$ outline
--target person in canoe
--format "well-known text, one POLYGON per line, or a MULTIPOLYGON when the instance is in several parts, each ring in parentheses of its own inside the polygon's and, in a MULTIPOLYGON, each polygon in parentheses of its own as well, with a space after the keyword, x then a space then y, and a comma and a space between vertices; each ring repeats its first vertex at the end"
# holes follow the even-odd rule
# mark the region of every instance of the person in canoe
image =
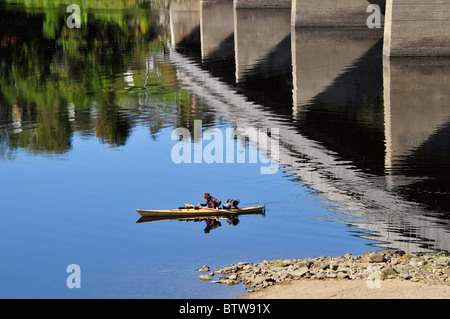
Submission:
POLYGON ((206 221, 206 226, 204 230, 204 233, 209 233, 211 229, 215 229, 221 226, 221 225, 220 221, 216 218, 208 218, 206 221))
POLYGON ((206 199, 206 203, 203 204, 199 203, 198 205, 203 207, 206 206, 209 208, 211 208, 218 209, 221 204, 221 201, 216 198, 212 196, 208 193, 205 193, 203 197, 206 199))

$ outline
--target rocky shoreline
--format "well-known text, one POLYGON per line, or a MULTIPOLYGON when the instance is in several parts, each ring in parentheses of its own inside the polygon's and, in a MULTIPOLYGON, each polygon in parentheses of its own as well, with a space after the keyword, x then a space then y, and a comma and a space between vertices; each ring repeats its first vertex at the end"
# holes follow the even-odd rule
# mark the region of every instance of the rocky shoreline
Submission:
POLYGON ((450 258, 448 252, 442 251, 436 254, 412 254, 397 250, 385 250, 374 252, 367 252, 362 255, 355 255, 348 254, 337 257, 329 257, 321 256, 312 258, 290 259, 277 259, 270 261, 265 260, 259 263, 240 262, 231 266, 211 270, 209 266, 205 265, 197 271, 203 274, 199 275, 200 280, 222 284, 231 285, 243 283, 248 292, 253 292, 270 286, 295 280, 308 279, 326 280, 331 279, 347 280, 362 279, 368 280, 368 284, 376 285, 380 281, 388 279, 398 279, 434 285, 445 285, 450 286, 450 258))

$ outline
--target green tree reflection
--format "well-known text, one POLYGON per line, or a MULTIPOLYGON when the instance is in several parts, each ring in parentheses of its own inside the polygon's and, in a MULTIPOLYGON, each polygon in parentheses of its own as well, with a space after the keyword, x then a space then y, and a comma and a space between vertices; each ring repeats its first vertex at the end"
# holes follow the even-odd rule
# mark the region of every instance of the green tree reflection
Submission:
POLYGON ((69 29, 64 22, 68 15, 65 10, 67 4, 60 1, 5 1, 20 4, 11 6, 0 3, 0 122, 2 131, 0 145, 8 145, 9 149, 22 148, 34 153, 63 153, 71 149, 71 139, 74 132, 88 136, 95 136, 114 147, 124 145, 136 120, 145 118, 144 124, 149 126, 153 136, 163 127, 193 121, 195 117, 201 117, 200 110, 192 112, 193 96, 178 86, 175 68, 165 61, 168 35, 168 19, 163 12, 167 2, 155 2, 148 9, 148 2, 138 1, 111 1, 105 2, 77 1, 82 9, 82 27, 78 29, 69 29))

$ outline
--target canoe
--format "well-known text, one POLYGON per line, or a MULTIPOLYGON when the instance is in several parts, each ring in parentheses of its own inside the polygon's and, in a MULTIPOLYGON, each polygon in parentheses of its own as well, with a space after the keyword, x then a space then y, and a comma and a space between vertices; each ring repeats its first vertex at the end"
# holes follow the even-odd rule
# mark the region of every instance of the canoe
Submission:
POLYGON ((217 210, 212 208, 198 207, 192 206, 194 205, 185 204, 185 207, 180 207, 176 209, 160 210, 145 210, 137 209, 136 211, 143 217, 149 217, 166 219, 187 218, 194 218, 209 217, 213 216, 230 218, 234 216, 254 214, 265 214, 265 203, 261 206, 240 208, 226 209, 219 209, 217 210))

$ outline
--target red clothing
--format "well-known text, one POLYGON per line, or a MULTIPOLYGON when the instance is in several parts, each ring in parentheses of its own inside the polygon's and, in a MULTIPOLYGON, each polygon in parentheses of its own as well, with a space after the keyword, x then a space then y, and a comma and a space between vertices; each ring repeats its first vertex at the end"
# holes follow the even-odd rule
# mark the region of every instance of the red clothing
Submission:
POLYGON ((220 206, 221 202, 221 201, 212 196, 210 198, 206 200, 206 203, 202 204, 199 205, 204 206, 208 206, 208 208, 218 208, 220 206))

